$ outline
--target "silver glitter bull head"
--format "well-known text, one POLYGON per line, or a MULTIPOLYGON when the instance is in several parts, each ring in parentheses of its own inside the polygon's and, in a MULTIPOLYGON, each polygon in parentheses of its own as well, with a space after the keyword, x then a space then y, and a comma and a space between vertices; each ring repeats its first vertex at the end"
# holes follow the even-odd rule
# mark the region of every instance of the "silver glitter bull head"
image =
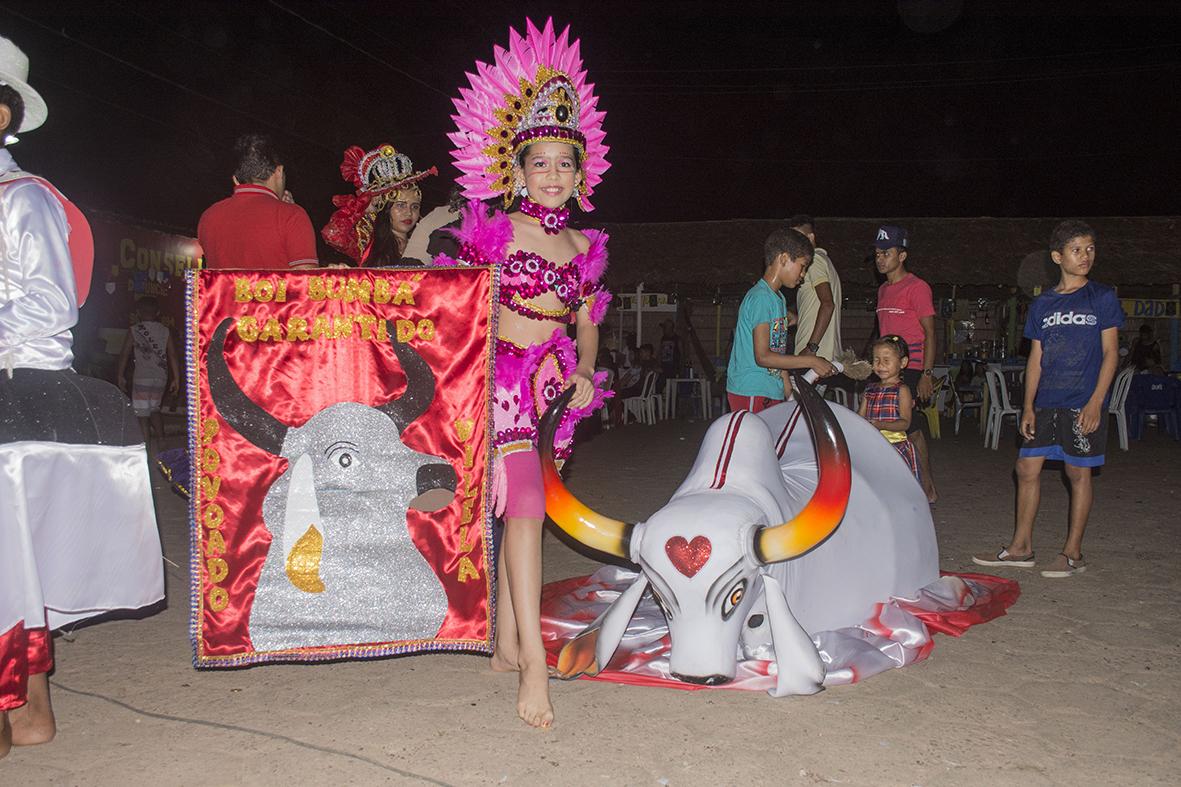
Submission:
POLYGON ((806 554, 827 540, 842 522, 850 495, 851 474, 848 447, 834 413, 807 382, 796 380, 800 406, 816 455, 816 486, 804 500, 785 488, 776 451, 777 440, 760 417, 742 410, 721 418, 710 427, 688 478, 665 506, 642 523, 630 524, 601 515, 575 499, 565 487, 553 463, 552 440, 569 395, 553 403, 542 421, 543 472, 549 517, 568 534, 586 546, 637 564, 640 574, 603 615, 563 648, 557 670, 563 678, 596 673, 610 662, 645 591, 650 591, 667 620, 670 639, 669 670, 679 680, 708 685, 724 684, 734 678, 740 652, 772 652, 777 672, 774 695, 809 694, 820 690, 826 673, 813 641, 789 608, 786 584, 773 567, 806 554))
POLYGON ((435 374, 412 347, 390 340, 408 381, 402 397, 377 407, 343 401, 322 409, 300 427, 284 425, 248 397, 237 384, 225 363, 224 344, 232 319, 220 323, 210 342, 207 361, 210 394, 221 417, 250 443, 289 462, 287 468, 266 493, 262 517, 272 539, 258 584, 248 626, 255 650, 268 651, 321 645, 384 642, 435 637, 447 613, 447 598, 442 583, 411 539, 405 516, 412 502, 431 489, 455 490, 455 473, 451 465, 405 447, 400 437, 404 429, 427 410, 435 394, 435 374))

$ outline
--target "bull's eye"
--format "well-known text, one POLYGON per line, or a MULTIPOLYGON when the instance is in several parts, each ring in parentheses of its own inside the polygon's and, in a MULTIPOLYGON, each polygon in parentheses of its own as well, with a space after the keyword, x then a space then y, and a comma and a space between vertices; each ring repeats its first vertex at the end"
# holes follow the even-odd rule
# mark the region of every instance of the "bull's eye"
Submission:
POLYGON ((328 461, 336 464, 341 468, 346 470, 353 467, 361 460, 356 445, 347 441, 340 441, 330 446, 326 452, 328 461))
POLYGON ((747 584, 747 579, 741 579, 732 587, 723 601, 722 608, 722 615, 724 620, 729 619, 737 608, 744 597, 747 584))

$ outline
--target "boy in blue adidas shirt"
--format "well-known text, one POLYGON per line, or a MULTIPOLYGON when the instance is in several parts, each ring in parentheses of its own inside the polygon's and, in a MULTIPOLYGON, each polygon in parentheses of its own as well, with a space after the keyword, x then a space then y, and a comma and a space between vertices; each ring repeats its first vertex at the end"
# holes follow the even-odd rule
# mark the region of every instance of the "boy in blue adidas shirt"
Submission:
POLYGON ((1091 469, 1104 463, 1107 399, 1118 362, 1118 330, 1125 318, 1114 290, 1087 278, 1096 261, 1094 230, 1080 220, 1061 221, 1051 236, 1051 258, 1060 268, 1060 284, 1037 297, 1030 307, 1024 334, 1032 342, 1025 375, 1025 394, 1020 429, 1024 441, 1015 467, 1018 485, 1015 532, 1009 545, 995 554, 973 556, 977 565, 1033 567, 1032 531, 1040 500, 1040 473, 1046 459, 1062 461, 1071 488, 1068 538, 1062 550, 1042 575, 1051 578, 1067 577, 1086 570, 1080 547, 1093 499, 1091 469))

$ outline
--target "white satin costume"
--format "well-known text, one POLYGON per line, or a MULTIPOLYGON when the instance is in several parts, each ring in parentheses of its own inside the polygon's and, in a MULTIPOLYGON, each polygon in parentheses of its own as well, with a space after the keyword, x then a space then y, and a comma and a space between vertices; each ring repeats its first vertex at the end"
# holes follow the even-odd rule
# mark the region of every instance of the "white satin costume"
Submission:
POLYGON ((7 150, 0 150, 0 439, 0 711, 23 704, 22 668, 44 663, 22 651, 54 629, 115 609, 138 608, 159 601, 164 595, 161 553, 143 438, 126 397, 111 384, 79 375, 72 370, 72 329, 79 314, 68 241, 69 226, 63 206, 48 187, 21 170, 7 150))

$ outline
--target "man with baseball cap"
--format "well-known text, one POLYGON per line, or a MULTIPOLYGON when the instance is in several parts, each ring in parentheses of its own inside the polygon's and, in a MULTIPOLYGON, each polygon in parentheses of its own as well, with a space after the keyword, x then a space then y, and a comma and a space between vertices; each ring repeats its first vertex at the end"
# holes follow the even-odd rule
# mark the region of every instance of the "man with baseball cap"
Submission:
POLYGON ((13 746, 46 743, 56 734, 47 674, 52 667, 52 630, 114 609, 143 607, 163 598, 162 561, 143 438, 127 400, 114 385, 74 373, 71 332, 88 288, 94 249, 89 227, 80 211, 45 180, 21 170, 8 150, 16 132, 29 132, 44 123, 48 109, 39 94, 28 85, 29 58, 9 40, 0 37, 0 758, 13 746))
MULTIPOLYGON (((886 225, 878 229, 874 243, 877 269, 887 278, 878 291, 877 316, 880 336, 898 335, 908 344, 909 365, 902 370, 902 379, 910 389, 913 402, 929 401, 933 394, 933 372, 935 345, 934 308, 931 288, 927 283, 906 269, 908 240, 907 231, 902 227, 886 225)), ((924 434, 925 418, 911 418, 908 436, 915 447, 920 469, 921 482, 930 502, 935 502, 938 497, 931 472, 928 448, 924 434)))

